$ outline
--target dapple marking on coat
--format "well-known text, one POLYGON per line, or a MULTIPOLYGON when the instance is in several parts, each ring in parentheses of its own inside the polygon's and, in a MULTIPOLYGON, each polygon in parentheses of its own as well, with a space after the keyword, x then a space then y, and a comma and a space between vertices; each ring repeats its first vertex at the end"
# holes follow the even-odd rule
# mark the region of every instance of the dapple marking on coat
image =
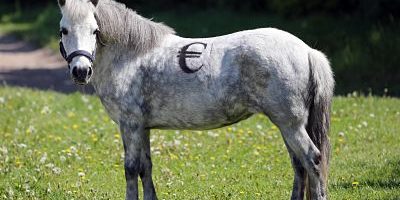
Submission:
POLYGON ((109 115, 120 127, 125 153, 126 199, 138 199, 138 180, 140 176, 144 191, 144 199, 157 199, 152 178, 152 167, 149 137, 150 129, 185 129, 200 130, 217 128, 238 122, 256 113, 262 113, 269 117, 272 122, 279 127, 291 158, 295 174, 291 199, 303 199, 305 191, 311 199, 327 199, 327 184, 330 146, 328 136, 330 120, 330 109, 334 86, 334 81, 328 60, 325 55, 311 48, 295 36, 283 31, 272 28, 267 28, 243 31, 223 36, 210 38, 184 38, 177 36, 173 30, 167 26, 142 17, 123 5, 112 0, 58 0, 63 15, 60 24, 62 32, 61 43, 68 57, 75 52, 69 62, 71 78, 78 84, 86 84, 91 82, 109 115), (92 64, 90 56, 95 54, 96 58, 92 64), (100 39, 106 45, 100 45, 100 39), (184 62, 181 57, 183 52, 184 62))

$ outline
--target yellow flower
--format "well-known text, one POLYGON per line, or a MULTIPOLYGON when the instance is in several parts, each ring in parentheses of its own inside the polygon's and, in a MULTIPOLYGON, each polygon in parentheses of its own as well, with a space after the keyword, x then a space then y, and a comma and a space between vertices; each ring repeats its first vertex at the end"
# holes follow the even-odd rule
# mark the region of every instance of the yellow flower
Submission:
POLYGON ((353 188, 356 188, 359 184, 359 182, 355 181, 353 181, 352 184, 353 188))
POLYGON ((18 168, 22 166, 22 162, 20 161, 19 157, 16 157, 15 162, 15 166, 18 168))
POLYGON ((178 159, 178 156, 174 155, 176 154, 170 153, 171 160, 174 160, 178 159))
POLYGON ((79 128, 80 127, 76 124, 73 124, 72 128, 75 130, 79 128))
POLYGON ((68 112, 67 114, 67 118, 68 117, 70 118, 75 117, 75 113, 72 112, 68 112))

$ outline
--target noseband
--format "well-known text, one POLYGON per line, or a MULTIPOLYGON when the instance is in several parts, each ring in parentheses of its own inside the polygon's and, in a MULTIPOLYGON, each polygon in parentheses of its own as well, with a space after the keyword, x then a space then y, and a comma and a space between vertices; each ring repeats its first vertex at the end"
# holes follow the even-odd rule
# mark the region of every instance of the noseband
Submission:
MULTIPOLYGON (((68 63, 68 68, 70 68, 69 64, 72 62, 73 58, 77 57, 78 56, 83 56, 87 58, 92 64, 95 60, 96 55, 95 49, 92 53, 87 52, 89 51, 81 50, 77 50, 68 55, 63 44, 62 39, 62 35, 60 32, 60 40, 59 44, 60 52, 62 56, 68 63)), ((96 39, 103 47, 104 45, 104 44, 101 40, 99 35, 100 33, 98 30, 96 33, 96 39)))

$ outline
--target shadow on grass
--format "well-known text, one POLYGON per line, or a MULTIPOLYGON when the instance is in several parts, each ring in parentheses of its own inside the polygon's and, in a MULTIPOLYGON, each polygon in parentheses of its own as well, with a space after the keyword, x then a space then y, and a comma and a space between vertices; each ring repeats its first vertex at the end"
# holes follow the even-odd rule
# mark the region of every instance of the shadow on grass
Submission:
MULTIPOLYGON (((367 177, 362 180, 359 181, 359 186, 356 187, 370 187, 374 189, 399 190, 400 186, 400 160, 392 160, 394 161, 389 161, 387 165, 383 168, 380 168, 377 172, 376 170, 374 178, 369 178, 367 177), (390 170, 389 172, 386 170, 390 170)), ((352 184, 352 183, 341 181, 334 185, 333 187, 337 189, 351 189, 355 187, 352 184)))
POLYGON ((5 72, 0 72, 0 80, 2 83, 2 85, 12 86, 25 87, 42 90, 52 90, 57 92, 66 93, 71 93, 79 91, 79 92, 87 94, 93 94, 94 90, 92 86, 79 86, 75 85, 69 77, 66 70, 63 68, 61 69, 26 69, 16 70, 5 72))

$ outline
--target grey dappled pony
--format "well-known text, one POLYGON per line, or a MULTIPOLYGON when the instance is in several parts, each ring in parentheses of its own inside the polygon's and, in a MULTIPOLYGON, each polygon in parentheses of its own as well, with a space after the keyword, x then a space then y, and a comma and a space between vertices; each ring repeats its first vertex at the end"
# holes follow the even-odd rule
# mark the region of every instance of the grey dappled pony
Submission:
POLYGON ((87 84, 90 80, 109 115, 120 127, 125 153, 126 199, 138 199, 138 176, 143 183, 144 199, 157 199, 152 179, 152 167, 149 136, 151 129, 185 129, 200 130, 216 128, 232 124, 247 118, 256 113, 262 113, 269 117, 271 121, 279 127, 291 158, 295 174, 292 195, 292 199, 303 199, 306 190, 310 199, 327 199, 327 184, 330 146, 328 136, 330 120, 330 109, 334 86, 334 81, 328 60, 322 53, 311 48, 294 36, 284 31, 268 28, 244 31, 214 38, 184 38, 177 36, 171 28, 144 18, 117 2, 110 0, 58 0, 62 14, 60 51, 69 64, 71 77, 78 84, 87 84))

